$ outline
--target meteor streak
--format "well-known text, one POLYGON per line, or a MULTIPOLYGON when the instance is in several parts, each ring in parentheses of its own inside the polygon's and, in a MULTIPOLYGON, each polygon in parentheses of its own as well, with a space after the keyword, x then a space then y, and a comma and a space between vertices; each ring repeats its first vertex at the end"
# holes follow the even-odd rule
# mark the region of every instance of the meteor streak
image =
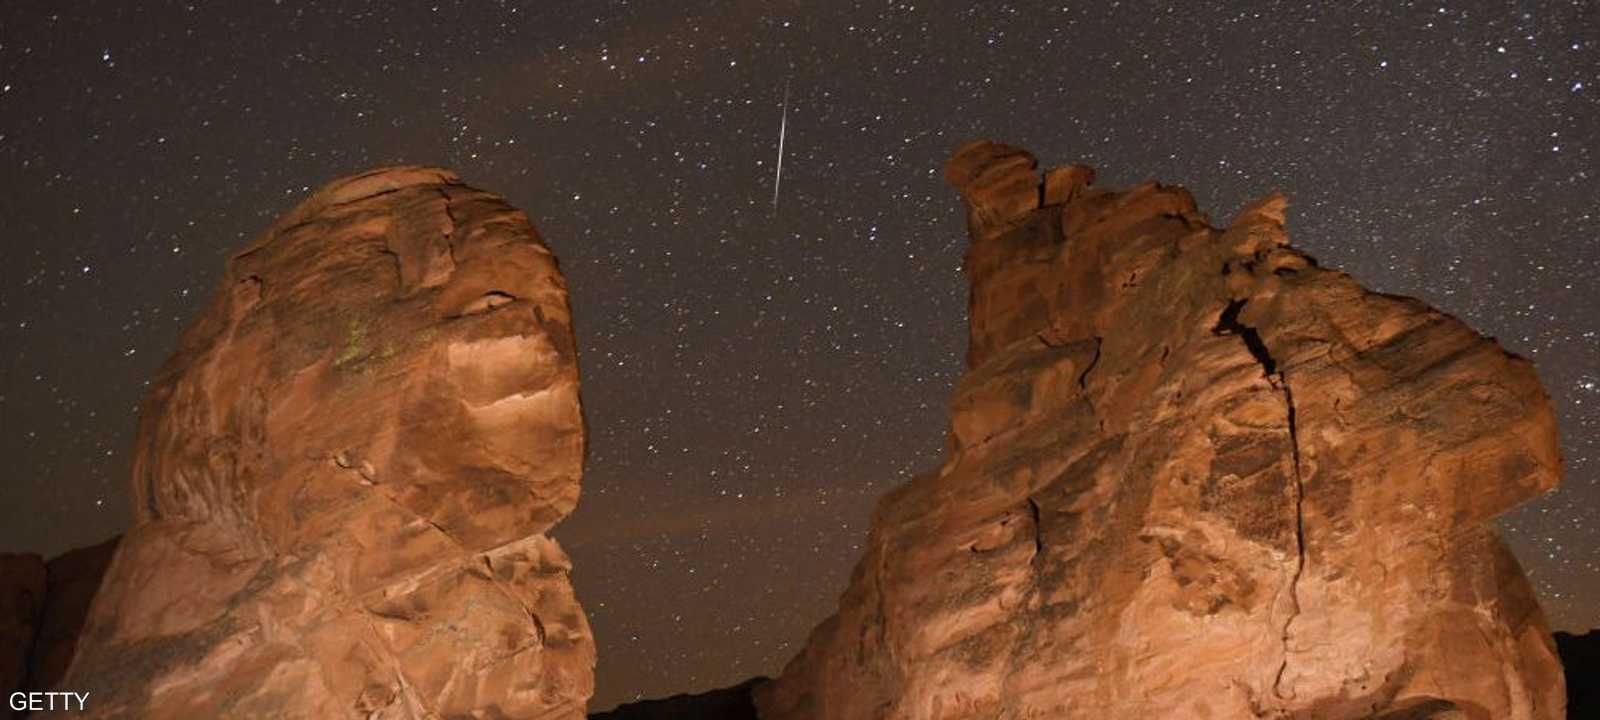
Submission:
POLYGON ((783 106, 778 147, 778 154, 776 168, 776 173, 772 203, 774 212, 776 211, 778 206, 779 192, 781 185, 781 174, 783 161, 787 114, 787 101, 789 93, 789 84, 786 80, 783 98, 783 106))

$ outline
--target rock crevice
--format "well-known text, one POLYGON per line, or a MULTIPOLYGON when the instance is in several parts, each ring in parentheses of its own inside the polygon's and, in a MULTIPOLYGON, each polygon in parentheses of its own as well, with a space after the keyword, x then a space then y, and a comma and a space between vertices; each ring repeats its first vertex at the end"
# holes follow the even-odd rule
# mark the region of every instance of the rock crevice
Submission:
POLYGON ((1237 336, 1262 369, 1263 376, 1282 394, 1287 429, 1292 483, 1288 487, 1294 526, 1294 544, 1295 562, 1287 582, 1286 592, 1290 607, 1281 629, 1283 659, 1274 678, 1273 692, 1280 699, 1293 700, 1292 693, 1286 696, 1281 684, 1290 661, 1291 627, 1301 611, 1298 583, 1306 567, 1306 533, 1304 505, 1305 492, 1301 470, 1300 447, 1293 390, 1287 371, 1279 366, 1256 329, 1240 322, 1239 316, 1249 299, 1231 300, 1220 316, 1212 332, 1218 336, 1237 336))
POLYGON ((969 331, 967 365, 951 403, 951 451, 943 466, 885 495, 874 513, 864 556, 834 616, 820 625, 778 679, 754 692, 764 720, 953 720, 1004 717, 1358 718, 1455 711, 1519 720, 1561 719, 1565 691, 1552 643, 1529 585, 1487 521, 1559 482, 1559 459, 1551 407, 1531 368, 1460 322, 1414 300, 1374 293, 1289 246, 1282 197, 1272 195, 1244 209, 1227 227, 1214 227, 1184 189, 1149 182, 1120 192, 1093 187, 1093 170, 1074 165, 1042 173, 1025 150, 985 141, 963 146, 945 169, 968 209, 969 331))

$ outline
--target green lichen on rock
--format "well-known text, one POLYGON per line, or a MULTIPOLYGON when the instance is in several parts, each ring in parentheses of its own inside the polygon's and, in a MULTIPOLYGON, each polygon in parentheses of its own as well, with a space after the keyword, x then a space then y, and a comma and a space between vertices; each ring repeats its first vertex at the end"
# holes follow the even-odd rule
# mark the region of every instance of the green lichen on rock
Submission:
POLYGON ((334 361, 334 365, 341 368, 358 363, 368 358, 371 354, 371 348, 369 344, 370 327, 368 321, 364 318, 351 318, 346 323, 344 348, 334 361))

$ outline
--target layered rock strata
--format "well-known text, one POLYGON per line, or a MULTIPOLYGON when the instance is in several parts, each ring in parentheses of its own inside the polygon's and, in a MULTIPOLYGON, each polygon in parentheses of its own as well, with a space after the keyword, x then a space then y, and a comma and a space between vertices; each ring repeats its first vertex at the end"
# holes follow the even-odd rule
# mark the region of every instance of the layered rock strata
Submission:
POLYGON ((519 210, 439 169, 399 166, 345 178, 323 187, 228 262, 222 287, 155 379, 142 410, 131 484, 137 520, 112 560, 62 687, 90 694, 89 717, 429 718, 472 717, 581 718, 592 689, 594 642, 568 580, 569 560, 547 531, 574 508, 586 442, 567 292, 555 259, 519 210))
POLYGON ((960 148, 945 173, 966 202, 971 243, 964 267, 971 283, 968 365, 951 402, 951 448, 944 466, 891 492, 876 507, 866 548, 838 608, 773 684, 756 689, 763 720, 951 720, 971 718, 1291 718, 1446 717, 1544 720, 1565 717, 1562 672, 1539 607, 1524 574, 1487 522, 1496 515, 1557 485, 1561 467, 1552 410, 1531 364, 1417 300, 1376 293, 1287 245, 1283 198, 1274 194, 1246 208, 1225 228, 1214 227, 1182 188, 1149 183, 1118 192, 1093 187, 1091 169, 1074 165, 1041 174, 1029 153, 987 141, 960 148))

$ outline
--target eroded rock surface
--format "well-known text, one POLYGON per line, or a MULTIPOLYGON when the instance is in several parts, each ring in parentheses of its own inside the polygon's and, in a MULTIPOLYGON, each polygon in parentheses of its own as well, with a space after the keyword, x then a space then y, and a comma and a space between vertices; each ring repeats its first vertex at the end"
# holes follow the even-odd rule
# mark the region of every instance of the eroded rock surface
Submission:
POLYGON ((1031 155, 1015 148, 982 141, 961 148, 946 173, 966 201, 972 242, 965 264, 971 284, 968 366, 951 403, 951 451, 943 467, 891 492, 876 509, 865 553, 834 616, 822 624, 777 681, 756 691, 764 720, 1047 718, 1316 718, 1433 717, 1547 719, 1564 717, 1562 671, 1539 607, 1520 568, 1486 521, 1557 484, 1561 468, 1552 411, 1532 367, 1456 320, 1412 299, 1374 293, 1286 245, 1283 197, 1271 196, 1244 210, 1227 228, 1214 228, 1183 189, 1148 183, 1118 193, 1092 187, 1092 170, 1077 165, 1040 174, 1031 155))
POLYGON ((142 411, 132 484, 137 516, 109 568, 62 687, 91 692, 89 716, 168 718, 231 717, 314 718, 583 717, 595 659, 591 633, 570 587, 568 557, 546 533, 577 501, 585 438, 567 293, 555 260, 522 213, 442 170, 402 166, 341 179, 317 192, 228 262, 223 287, 156 378, 142 411))

